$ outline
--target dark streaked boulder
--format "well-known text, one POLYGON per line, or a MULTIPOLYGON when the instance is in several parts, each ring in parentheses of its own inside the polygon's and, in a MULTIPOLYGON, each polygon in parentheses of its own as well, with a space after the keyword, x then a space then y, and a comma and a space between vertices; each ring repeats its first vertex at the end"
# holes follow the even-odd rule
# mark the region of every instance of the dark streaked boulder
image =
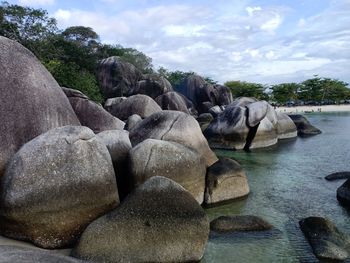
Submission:
POLYGON ((297 128, 298 134, 300 136, 316 135, 321 133, 321 131, 317 128, 312 125, 306 118, 305 116, 297 114, 291 114, 289 116, 295 124, 297 128))
POLYGON ((133 88, 137 85, 138 81, 142 79, 142 73, 133 65, 120 59, 119 57, 113 56, 100 61, 97 70, 97 78, 99 82, 100 86, 102 92, 106 98, 110 98, 127 96, 133 88))
POLYGON ((143 94, 148 96, 154 99, 159 96, 168 92, 173 91, 172 87, 170 83, 167 79, 162 76, 155 74, 147 74, 143 76, 142 80, 138 81, 137 85, 130 91, 129 95, 143 94))
POLYGON ((10 158, 17 152, 22 145, 39 135, 51 129, 66 125, 81 125, 62 89, 47 70, 31 52, 18 43, 4 37, 0 36, 0 118, 1 122, 0 129, 0 178, 4 172, 5 167, 10 158))
POLYGON ((72 89, 62 88, 68 98, 70 103, 80 122, 84 126, 88 127, 97 133, 107 130, 124 130, 125 123, 112 115, 108 112, 100 105, 95 102, 90 100, 87 96, 80 92, 72 89))
POLYGON ((185 97, 181 94, 177 92, 171 91, 173 92, 168 92, 156 98, 155 100, 158 104, 163 110, 170 110, 181 111, 188 114, 192 114, 193 112, 194 107, 192 103, 185 97))

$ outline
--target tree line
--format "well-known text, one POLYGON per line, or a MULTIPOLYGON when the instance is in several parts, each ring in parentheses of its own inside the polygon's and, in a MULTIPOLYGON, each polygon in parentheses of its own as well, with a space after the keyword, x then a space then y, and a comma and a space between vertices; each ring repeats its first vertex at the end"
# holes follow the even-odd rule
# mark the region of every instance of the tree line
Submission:
MULTIPOLYGON (((20 6, 21 5, 11 5, 7 2, 1 2, 0 9, 0 35, 4 36, 19 42, 33 52, 46 67, 61 86, 77 89, 81 91, 97 102, 103 101, 96 77, 96 67, 99 60, 112 56, 117 56, 133 65, 143 73, 150 73, 155 72, 166 77, 175 88, 187 77, 196 73, 193 72, 171 71, 162 67, 155 70, 152 64, 152 59, 143 53, 133 48, 126 48, 118 44, 112 45, 102 43, 97 33, 91 27, 77 26, 69 27, 63 30, 57 28, 57 21, 48 15, 46 10, 20 6)), ((238 81, 229 81, 224 84, 230 88, 234 97, 245 96, 268 100, 276 103, 283 104, 292 101, 341 102, 341 100, 350 99, 350 91, 347 87, 347 83, 334 79, 316 77, 300 83, 286 83, 270 86, 266 86, 261 84, 238 81)), ((206 81, 213 84, 217 83, 213 79, 206 77, 206 81)))

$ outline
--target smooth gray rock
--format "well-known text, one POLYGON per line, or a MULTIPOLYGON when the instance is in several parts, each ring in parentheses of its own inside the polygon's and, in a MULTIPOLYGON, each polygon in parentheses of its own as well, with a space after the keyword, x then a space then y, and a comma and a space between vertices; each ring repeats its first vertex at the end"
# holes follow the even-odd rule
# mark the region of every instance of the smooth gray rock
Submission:
POLYGON ((155 74, 147 74, 145 75, 144 75, 142 80, 138 81, 137 85, 131 90, 129 95, 143 94, 148 96, 154 99, 161 95, 173 90, 173 89, 170 83, 167 79, 162 76, 155 74))
POLYGON ((118 104, 127 99, 127 97, 113 97, 115 98, 110 98, 105 101, 104 107, 109 113, 111 110, 112 106, 118 104))
POLYGON ((114 104, 110 107, 109 112, 114 116, 122 120, 127 120, 129 116, 133 115, 134 114, 138 114, 141 118, 145 118, 153 114, 154 113, 162 111, 162 110, 158 104, 151 98, 149 96, 138 94, 139 95, 134 95, 129 97, 125 100, 121 101, 120 103, 114 104))
POLYGON ((134 128, 132 127, 135 127, 137 123, 138 123, 143 120, 142 119, 138 114, 134 114, 130 116, 129 116, 126 122, 126 127, 125 125, 126 130, 130 130, 134 128))
POLYGON ((108 112, 100 105, 93 101, 89 100, 87 96, 80 92, 76 91, 75 94, 70 88, 68 92, 68 90, 65 92, 73 109, 77 116, 81 124, 82 125, 87 127, 91 129, 96 133, 108 130, 124 130, 125 123, 112 115, 108 112))
POLYGON ((123 203, 116 209, 90 224, 84 232, 72 253, 73 256, 95 262, 197 262, 202 258, 208 237, 209 231, 209 224, 206 214, 189 192, 181 186, 168 178, 157 176, 151 178, 129 195, 123 203))
POLYGON ((222 233, 227 233, 239 231, 264 231, 272 229, 272 225, 260 218, 255 216, 247 215, 237 216, 221 216, 215 219, 210 222, 210 229, 215 232, 222 233))
POLYGON ((85 95, 85 94, 78 90, 64 87, 61 87, 63 91, 68 98, 71 97, 77 97, 85 99, 89 99, 89 97, 85 95))
POLYGON ((278 124, 277 122, 277 129, 278 139, 284 139, 297 137, 297 129, 294 123, 290 117, 287 114, 279 112, 275 112, 277 113, 278 124))
POLYGON ((10 162, 0 184, 0 228, 3 235, 11 238, 30 241, 36 245, 45 248, 58 248, 72 245, 86 226, 96 218, 116 207, 119 202, 116 180, 110 155, 105 145, 95 137, 94 133, 89 128, 80 126, 66 126, 51 130, 37 137, 23 146, 15 155, 10 162))
POLYGON ((113 130, 109 131, 105 131, 100 133, 96 135, 106 146, 111 156, 116 176, 118 188, 119 197, 121 200, 124 199, 127 194, 131 191, 132 187, 129 181, 129 176, 128 161, 129 151, 132 147, 129 137, 129 132, 124 130, 113 130))
POLYGON ((131 150, 129 155, 130 161, 129 160, 131 178, 135 185, 138 186, 145 182, 148 179, 154 176, 163 176, 173 180, 183 186, 188 191, 189 191, 199 204, 202 205, 205 187, 206 164, 199 154, 193 150, 178 143, 151 139, 147 139, 136 146, 131 150))
POLYGON ((149 138, 154 139, 176 142, 195 150, 205 159, 207 167, 211 165, 217 161, 217 158, 213 151, 210 149, 205 137, 204 137, 197 121, 191 116, 182 112, 176 111, 163 111, 154 114, 140 122, 130 131, 130 139, 133 146, 135 146, 141 142, 149 138))
POLYGON ((80 263, 87 262, 75 258, 62 255, 53 252, 36 249, 32 249, 19 247, 15 246, 6 246, 0 245, 0 263, 80 263))
POLYGON ((289 116, 295 124, 297 128, 298 134, 299 136, 303 136, 316 135, 321 133, 321 131, 317 128, 312 125, 311 124, 306 118, 305 116, 297 114, 291 114, 293 115, 289 115, 289 116))
POLYGON ((330 174, 325 177, 325 179, 330 181, 342 179, 350 179, 350 171, 343 171, 341 172, 337 172, 330 174))
POLYGON ((327 219, 320 217, 309 217, 299 221, 300 227, 305 236, 308 240, 311 246, 316 257, 320 259, 333 260, 344 260, 349 257, 350 241, 349 236, 341 233, 333 223, 327 219))
POLYGON ((102 92, 106 98, 110 98, 127 96, 133 88, 137 85, 138 81, 142 79, 142 73, 133 65, 127 62, 123 61, 117 56, 114 56, 101 60, 98 66, 97 73, 97 78, 99 82, 100 86, 102 92))
POLYGON ((197 117, 197 121, 201 124, 202 123, 209 123, 215 119, 213 118, 212 114, 208 113, 203 113, 201 114, 197 117))
POLYGON ((348 180, 337 189, 337 198, 340 203, 347 207, 350 207, 350 179, 346 179, 348 180))
POLYGON ((217 162, 208 168, 207 173, 206 179, 205 204, 211 206, 223 202, 231 200, 245 196, 249 194, 249 187, 247 178, 245 173, 243 169, 239 163, 231 159, 227 158, 220 158, 217 162))
POLYGON ((18 43, 1 36, 0 37, 0 118, 1 122, 0 129, 0 177, 3 175, 6 165, 9 160, 18 150, 21 146, 35 137, 53 128, 68 125, 80 125, 79 121, 64 93, 52 76, 33 54, 28 50, 18 43))
POLYGON ((267 113, 268 109, 268 103, 265 101, 257 101, 259 102, 254 102, 247 105, 246 106, 247 111, 248 115, 247 123, 249 127, 254 127, 264 119, 267 113))
POLYGON ((191 102, 185 97, 181 94, 177 92, 171 91, 173 92, 168 92, 156 98, 155 100, 158 104, 163 110, 170 110, 181 111, 185 113, 193 115, 193 113, 197 114, 195 111, 193 103, 191 102))

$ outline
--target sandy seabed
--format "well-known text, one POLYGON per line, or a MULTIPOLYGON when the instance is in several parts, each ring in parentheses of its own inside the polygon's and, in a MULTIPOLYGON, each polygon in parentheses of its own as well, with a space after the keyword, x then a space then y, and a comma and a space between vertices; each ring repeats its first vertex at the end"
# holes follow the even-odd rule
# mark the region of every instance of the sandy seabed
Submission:
POLYGON ((350 104, 345 104, 341 105, 331 105, 311 106, 308 105, 306 106, 284 107, 276 107, 275 111, 286 113, 303 113, 322 112, 350 112, 350 104))

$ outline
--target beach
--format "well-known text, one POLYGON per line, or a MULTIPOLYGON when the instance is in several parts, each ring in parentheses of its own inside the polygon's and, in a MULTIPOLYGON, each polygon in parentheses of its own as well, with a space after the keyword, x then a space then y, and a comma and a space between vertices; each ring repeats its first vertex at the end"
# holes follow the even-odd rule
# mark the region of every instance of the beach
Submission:
POLYGON ((343 104, 341 105, 321 105, 317 106, 307 105, 303 106, 287 107, 276 107, 276 111, 286 113, 303 113, 322 112, 350 112, 350 104, 343 104))

